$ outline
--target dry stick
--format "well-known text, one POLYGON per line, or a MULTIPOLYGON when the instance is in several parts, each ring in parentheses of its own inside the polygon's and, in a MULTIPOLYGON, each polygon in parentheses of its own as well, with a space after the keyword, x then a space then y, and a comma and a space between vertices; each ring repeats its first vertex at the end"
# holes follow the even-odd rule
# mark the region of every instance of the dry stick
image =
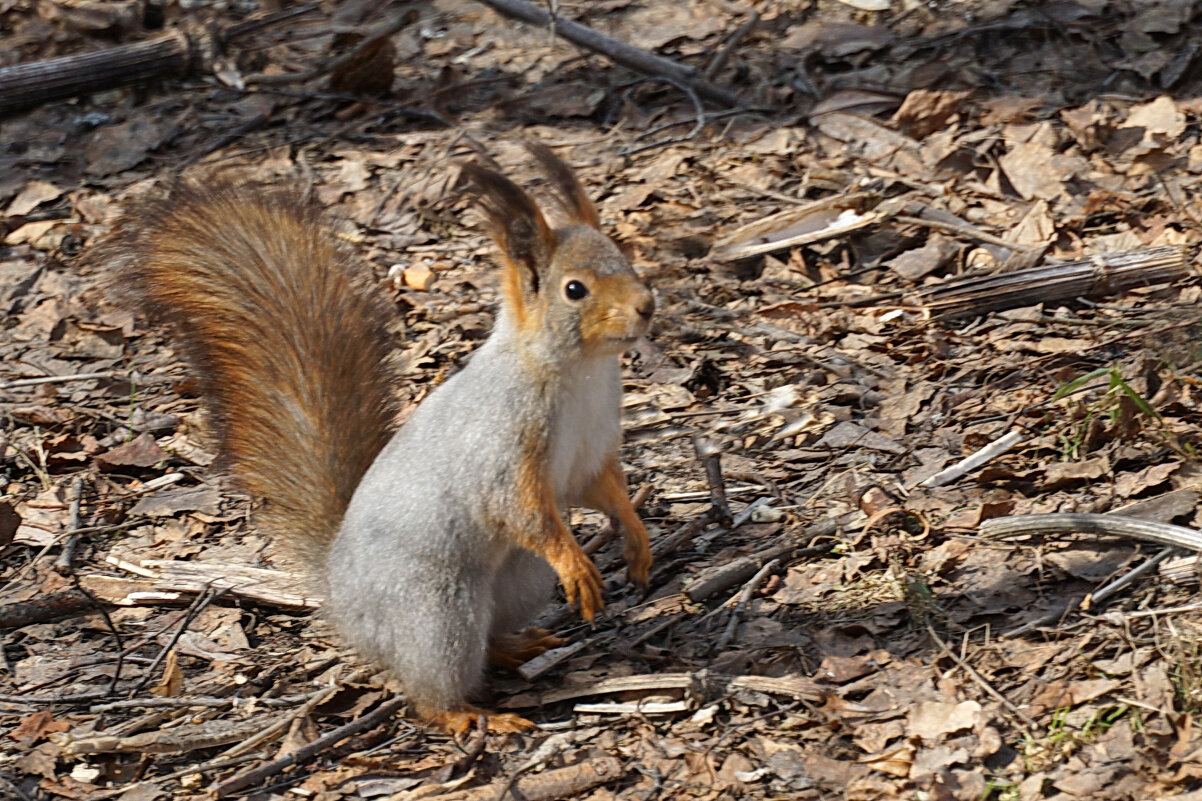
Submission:
POLYGON ((232 758, 218 758, 199 765, 192 765, 170 773, 138 781, 132 784, 124 785, 88 796, 93 801, 102 801, 106 799, 113 798, 135 790, 145 788, 184 776, 197 775, 236 766, 260 758, 256 753, 232 758))
POLYGON ((394 698, 382 704, 370 713, 305 744, 293 752, 230 778, 215 785, 211 788, 218 798, 226 797, 243 789, 253 786, 293 765, 298 764, 311 758, 325 749, 348 737, 373 728, 386 720, 402 708, 406 702, 401 698, 394 698))
POLYGON ((694 107, 696 117, 693 128, 685 134, 675 137, 670 137, 636 146, 619 148, 620 155, 627 156, 658 148, 688 141, 699 135, 707 123, 707 119, 702 101, 693 88, 681 82, 671 78, 662 76, 653 76, 640 79, 629 85, 623 97, 627 96, 636 86, 648 82, 665 82, 677 88, 689 98, 694 107))
POLYGON ((1157 567, 1171 555, 1176 552, 1176 548, 1166 547, 1160 552, 1142 563, 1122 576, 1087 596, 1081 605, 1083 610, 1088 610, 1092 607, 1102 603, 1121 590, 1157 567))
MULTIPOLYGON (((980 523, 979 533, 987 539, 1004 539, 1017 536, 1074 533, 1082 533, 1130 538, 1202 552, 1202 532, 1175 525, 1115 515, 1089 514, 1044 514, 1015 516, 991 519, 980 523)), ((1116 582, 1103 588, 1097 593, 1070 600, 1063 608, 1054 610, 1003 635, 1011 639, 1058 620, 1071 611, 1100 602, 1161 562, 1167 555, 1162 553, 1132 571, 1123 583, 1116 582)))
POLYGON ((717 520, 726 526, 730 526, 731 516, 729 504, 727 500, 725 483, 721 468, 721 451, 712 441, 700 434, 694 433, 691 438, 697 457, 704 467, 710 492, 711 506, 715 511, 717 520))
POLYGON ((0 694, 0 702, 6 703, 40 705, 71 704, 90 702, 110 698, 110 692, 104 690, 57 696, 35 696, 19 694, 0 694))
POLYGON ((838 524, 833 521, 825 521, 807 530, 795 541, 793 535, 786 535, 786 541, 734 561, 710 571, 704 571, 685 587, 684 594, 693 602, 700 603, 737 584, 748 581, 766 564, 774 560, 784 559, 788 561, 826 555, 834 547, 834 543, 806 547, 800 544, 801 540, 809 541, 818 536, 828 536, 837 530, 838 524))
POLYGON ((116 643, 117 653, 116 662, 108 691, 110 695, 116 692, 125 660, 125 648, 123 639, 107 610, 103 602, 98 599, 87 589, 83 587, 77 574, 72 573, 71 577, 76 589, 86 595, 96 610, 103 618, 116 643))
POLYGON ((83 488, 83 475, 78 475, 73 479, 70 492, 71 502, 70 500, 68 530, 74 532, 67 537, 59 556, 53 566, 54 570, 62 576, 72 575, 72 563, 79 539, 79 534, 83 488))
POLYGON ((972 667, 951 650, 938 635, 928 620, 926 627, 930 637, 946 656, 965 671, 977 684, 1023 722, 1027 730, 1038 730, 1038 723, 1008 700, 972 667))
POLYGON ((311 694, 261 698, 257 697, 217 697, 213 696, 185 697, 157 697, 125 699, 92 706, 88 712, 99 713, 122 709, 198 707, 213 708, 223 708, 240 704, 273 707, 289 706, 309 699, 311 694))
POLYGON ((55 383, 63 383, 80 380, 85 380, 109 378, 114 378, 117 374, 110 372, 91 372, 66 375, 45 376, 32 378, 11 380, 0 385, 0 389, 6 390, 14 388, 34 386, 55 383))
POLYGON ((918 486, 928 488, 937 487, 957 479, 972 470, 985 464, 1021 442, 1023 438, 1023 432, 1018 429, 1014 429, 1002 437, 977 451, 958 463, 937 473, 921 482, 918 486))
POLYGON ((946 221, 903 215, 898 215, 891 218, 896 222, 915 225, 951 233, 965 238, 972 239, 1001 247, 1013 251, 1028 253, 1037 253, 1039 249, 1012 242, 1002 238, 977 229, 969 225, 959 225, 946 221))
POLYGON ((760 20, 760 14, 751 8, 747 19, 733 32, 724 46, 712 59, 703 72, 703 77, 707 80, 713 80, 724 67, 732 54, 746 36, 750 34, 758 24, 760 20))
POLYGON ((1148 609, 1135 611, 1121 614, 1122 620, 1128 620, 1167 614, 1177 614, 1202 611, 1202 604, 1192 604, 1181 606, 1157 609, 1148 609))
POLYGON ((245 76, 246 83, 260 85, 280 85, 304 82, 321 75, 335 72, 361 56, 365 51, 374 46, 382 39, 390 37, 412 22, 414 18, 409 10, 390 21, 367 33, 362 40, 352 49, 318 67, 303 72, 276 74, 262 74, 245 76))
POLYGON ((283 735, 285 731, 291 727, 293 722, 309 716, 316 707, 324 703, 335 695, 342 688, 336 686, 324 688, 310 694, 304 704, 264 728, 244 741, 233 746, 222 753, 220 758, 232 758, 256 749, 261 745, 283 735))
POLYGON ((224 593, 224 589, 214 590, 210 589, 196 598, 170 640, 159 652, 139 682, 130 692, 131 697, 140 692, 150 681, 159 665, 170 651, 174 648, 180 638, 200 612, 224 593))
POLYGON ((1003 639, 1015 639, 1037 629, 1054 624, 1061 620, 1072 611, 1078 609, 1088 595, 1080 595, 1073 598, 1044 614, 1027 622, 1016 628, 1005 632, 1000 635, 1003 639))
POLYGON ((761 568, 744 587, 734 608, 732 608, 726 628, 715 646, 717 652, 723 652, 734 636, 741 613, 750 602, 752 596, 757 590, 766 577, 780 566, 780 559, 774 559, 761 568))
POLYGON ((605 55, 616 63, 641 74, 670 78, 689 86, 701 96, 728 107, 742 106, 740 98, 731 90, 712 84, 700 77, 695 69, 604 35, 578 22, 554 16, 543 8, 521 0, 480 0, 486 5, 504 15, 530 24, 552 29, 554 33, 580 47, 605 55))

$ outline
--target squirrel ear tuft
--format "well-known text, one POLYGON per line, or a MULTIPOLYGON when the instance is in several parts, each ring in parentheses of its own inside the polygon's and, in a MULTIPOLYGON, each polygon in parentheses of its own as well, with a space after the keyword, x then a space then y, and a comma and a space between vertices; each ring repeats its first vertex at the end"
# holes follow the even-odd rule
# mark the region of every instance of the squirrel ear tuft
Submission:
POLYGON ((462 164, 462 172, 473 184, 487 221, 491 236, 500 248, 507 262, 522 274, 518 276, 524 293, 538 294, 541 274, 549 264, 556 245, 554 234, 534 200, 522 189, 500 174, 474 163, 462 164))
POLYGON ((600 222, 598 213, 572 169, 555 155, 545 144, 534 140, 525 140, 524 145, 536 160, 550 181, 553 188, 573 221, 599 230, 600 222))

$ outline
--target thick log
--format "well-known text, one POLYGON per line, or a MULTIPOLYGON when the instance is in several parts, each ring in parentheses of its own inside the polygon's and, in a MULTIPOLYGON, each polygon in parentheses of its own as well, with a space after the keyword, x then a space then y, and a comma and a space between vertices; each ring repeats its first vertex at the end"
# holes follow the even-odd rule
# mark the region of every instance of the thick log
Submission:
POLYGON ((111 89, 147 80, 179 77, 209 68, 214 50, 213 39, 208 34, 191 36, 179 30, 152 39, 102 50, 79 53, 52 59, 18 64, 0 69, 0 115, 49 102, 92 92, 111 89))

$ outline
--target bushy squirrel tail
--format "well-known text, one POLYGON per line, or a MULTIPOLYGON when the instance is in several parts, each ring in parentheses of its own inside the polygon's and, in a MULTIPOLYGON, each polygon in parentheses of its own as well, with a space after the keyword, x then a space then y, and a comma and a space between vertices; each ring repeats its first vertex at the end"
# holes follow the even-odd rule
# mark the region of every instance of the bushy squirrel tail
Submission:
POLYGON ((115 287, 154 320, 172 327, 209 411, 222 461, 248 493, 268 500, 258 519, 302 566, 319 577, 327 552, 355 488, 394 428, 395 406, 390 323, 396 318, 388 303, 372 290, 363 264, 338 243, 319 212, 292 195, 268 191, 247 191, 228 183, 187 182, 175 185, 165 199, 142 200, 99 249, 99 257, 113 263, 115 287))

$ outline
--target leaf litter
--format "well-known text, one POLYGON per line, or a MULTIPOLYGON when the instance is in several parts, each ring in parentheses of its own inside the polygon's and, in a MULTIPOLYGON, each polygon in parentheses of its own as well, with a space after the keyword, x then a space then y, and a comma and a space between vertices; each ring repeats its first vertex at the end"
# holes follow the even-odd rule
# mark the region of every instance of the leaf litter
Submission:
MULTIPOLYGON (((252 784, 260 798, 552 798, 1141 799, 1202 791, 1202 609, 1192 602, 1193 557, 1174 554, 1093 606, 1087 599, 1158 555, 1161 547, 1084 535, 994 543, 976 535, 981 521, 1018 513, 1113 512, 1200 526, 1197 176, 1202 169, 1194 2, 1025 4, 1003 0, 927 4, 788 1, 579 4, 559 10, 633 44, 698 67, 735 40, 715 80, 740 92, 748 109, 698 112, 676 85, 645 81, 532 26, 518 26, 467 0, 437 0, 329 88, 256 78, 307 70, 373 23, 371 3, 344 3, 262 32, 220 67, 218 76, 48 105, 1 120, 0 403, 0 615, 34 615, 4 636, 0 783, 12 797, 186 799, 291 752, 299 764, 252 784), (454 163, 485 150, 521 182, 533 176, 520 157, 520 137, 538 136, 576 166, 615 236, 658 293, 654 335, 627 358, 627 464, 658 550, 649 596, 613 589, 603 622, 590 631, 559 606, 546 619, 574 645, 525 675, 493 675, 490 702, 543 724, 530 737, 450 740, 390 716, 308 752, 313 742, 380 709, 397 688, 348 655, 254 526, 253 504, 212 470, 203 417, 169 341, 108 304, 101 275, 83 257, 131 195, 184 170, 230 170, 246 182, 294 182, 329 210, 404 316, 402 397, 410 406, 457 367, 488 332, 496 297, 488 246, 454 184, 454 163), (1182 254, 1184 269, 1117 288, 1102 281, 1056 296, 1046 286, 1070 265, 1097 265, 1160 247, 1182 254), (692 434, 717 443, 733 525, 720 522, 692 434), (1023 279, 1023 299, 989 308, 959 287, 1023 279), (922 482, 1016 431, 1015 444, 936 488, 922 482), (957 317, 940 316, 937 298, 964 303, 957 317), (732 36, 753 9, 759 22, 737 42, 732 36)), ((0 2, 4 65, 145 38, 122 4, 50 5, 0 2)), ((608 577, 622 569, 601 519, 577 514, 572 523, 608 577)), ((166 22, 229 22, 250 8, 165 4, 166 22)))

